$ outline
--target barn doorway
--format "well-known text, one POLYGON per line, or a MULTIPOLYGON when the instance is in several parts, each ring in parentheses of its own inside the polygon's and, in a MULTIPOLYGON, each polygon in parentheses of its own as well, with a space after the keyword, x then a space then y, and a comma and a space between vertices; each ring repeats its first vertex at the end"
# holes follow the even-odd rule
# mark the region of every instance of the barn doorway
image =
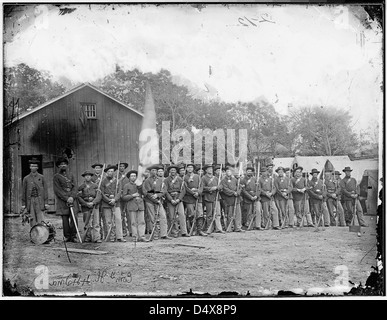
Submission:
POLYGON ((38 173, 43 174, 43 170, 42 161, 43 156, 41 155, 22 155, 21 158, 21 167, 22 179, 32 171, 30 171, 30 167, 29 160, 31 160, 33 158, 39 159, 38 160, 39 162, 38 173))

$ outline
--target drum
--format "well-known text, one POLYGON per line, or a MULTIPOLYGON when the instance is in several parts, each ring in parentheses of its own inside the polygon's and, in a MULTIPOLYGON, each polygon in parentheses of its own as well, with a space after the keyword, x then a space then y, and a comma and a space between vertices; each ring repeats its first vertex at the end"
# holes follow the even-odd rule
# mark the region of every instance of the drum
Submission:
POLYGON ((47 244, 51 242, 54 238, 56 234, 55 228, 50 222, 46 222, 42 221, 42 222, 37 224, 31 228, 30 233, 30 237, 32 242, 36 244, 47 244))

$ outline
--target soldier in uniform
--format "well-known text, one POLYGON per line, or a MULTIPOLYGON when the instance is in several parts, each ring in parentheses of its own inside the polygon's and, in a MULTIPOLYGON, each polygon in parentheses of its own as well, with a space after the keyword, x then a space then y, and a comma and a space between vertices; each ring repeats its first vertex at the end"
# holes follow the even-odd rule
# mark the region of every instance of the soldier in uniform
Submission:
POLYGON ((308 227, 314 227, 312 220, 311 215, 307 208, 308 194, 307 196, 308 183, 306 178, 302 177, 302 173, 303 167, 300 166, 294 169, 294 177, 291 179, 292 183, 292 193, 295 213, 297 220, 297 226, 300 227, 302 221, 301 221, 303 214, 306 216, 308 227))
POLYGON ((106 177, 102 181, 101 185, 102 201, 101 205, 102 207, 102 214, 104 215, 106 223, 108 229, 106 237, 109 237, 109 231, 110 229, 110 237, 105 240, 109 241, 127 242, 123 237, 122 230, 122 225, 120 203, 122 190, 122 186, 121 184, 115 175, 115 171, 117 170, 117 166, 113 165, 108 165, 105 169, 106 177))
MULTIPOLYGON (((103 179, 103 173, 102 171, 103 165, 97 162, 90 166, 94 169, 94 174, 91 179, 92 182, 98 185, 101 179, 103 179)), ((100 236, 102 240, 107 234, 107 228, 105 219, 102 213, 102 209, 101 204, 98 204, 99 212, 99 214, 100 236)))
MULTIPOLYGON (((215 215, 215 226, 211 226, 211 230, 207 230, 207 234, 212 232, 215 227, 215 233, 226 233, 222 229, 222 227, 220 219, 221 215, 220 208, 220 203, 216 204, 215 200, 219 201, 216 196, 218 191, 218 180, 219 181, 217 177, 213 175, 213 165, 205 165, 202 169, 206 172, 202 179, 203 187, 203 195, 204 205, 206 212, 206 224, 208 228, 213 220, 213 215, 215 215)), ((221 189, 220 185, 219 189, 221 189)))
MULTIPOLYGON (((257 183, 258 179, 252 175, 256 169, 248 166, 246 169, 246 175, 242 178, 240 183, 242 187, 242 193, 241 193, 243 201, 242 218, 242 226, 248 227, 251 219, 253 218, 254 205, 258 199, 258 195, 257 188, 258 184, 257 183)), ((260 216, 260 212, 257 212, 256 219, 260 221, 261 217, 258 217, 258 213, 260 216)), ((260 222, 257 229, 261 229, 260 222)))
MULTIPOLYGON (((121 218, 122 222, 122 229, 123 237, 127 237, 127 235, 131 236, 131 225, 129 212, 126 211, 125 201, 120 201, 121 218)), ((119 167, 117 163, 117 165, 119 172, 119 183, 121 183, 122 189, 129 181, 129 180, 125 172, 129 165, 125 162, 119 162, 119 167)))
POLYGON ((44 211, 49 209, 48 201, 48 197, 47 184, 45 180, 44 176, 37 172, 39 165, 39 161, 37 158, 33 158, 29 161, 31 173, 23 178, 22 187, 22 205, 21 209, 26 210, 29 216, 29 222, 31 228, 38 223, 42 222, 44 219, 44 211))
POLYGON ((78 210, 76 199, 77 199, 77 187, 75 179, 73 175, 68 170, 68 160, 65 158, 61 158, 56 161, 56 165, 59 169, 59 172, 54 175, 53 180, 53 185, 54 193, 56 197, 56 214, 60 215, 62 219, 63 233, 66 242, 72 241, 74 242, 78 242, 76 230, 76 225, 78 226, 77 216, 78 210), (70 210, 70 205, 73 209, 75 221, 72 216, 70 210))
POLYGON ((351 224, 355 209, 357 216, 360 226, 368 227, 364 219, 363 214, 362 208, 358 199, 360 193, 360 189, 357 183, 355 178, 351 177, 351 173, 352 169, 350 167, 346 167, 342 170, 345 174, 345 176, 340 182, 340 187, 345 206, 344 209, 346 222, 348 225, 351 224))
POLYGON ((84 183, 78 187, 78 200, 81 207, 81 211, 83 215, 84 229, 84 233, 86 231, 85 242, 95 242, 100 243, 101 241, 100 235, 99 214, 99 209, 97 206, 102 199, 101 192, 98 192, 98 185, 90 180, 94 174, 92 171, 86 170, 82 175, 85 179, 84 183), (91 233, 90 230, 89 225, 91 225, 91 233), (96 210, 92 209, 96 208, 96 210))
POLYGON ((187 231, 186 218, 182 201, 185 194, 184 180, 176 174, 179 167, 175 165, 171 165, 168 169, 169 175, 164 181, 166 189, 167 210, 170 223, 170 225, 172 228, 172 233, 175 238, 178 237, 179 232, 177 223, 176 218, 177 214, 180 227, 181 235, 184 237, 190 237, 187 231))
POLYGON ((279 224, 278 211, 275 207, 275 203, 273 198, 276 192, 274 184, 274 179, 269 177, 269 172, 266 168, 262 168, 262 176, 259 180, 259 186, 262 206, 264 219, 264 224, 266 227, 271 215, 272 221, 272 225, 274 230, 279 230, 280 228, 279 224))
POLYGON ((309 182, 308 187, 308 192, 310 196, 311 201, 311 205, 315 214, 316 220, 316 226, 319 227, 319 221, 324 224, 325 228, 330 226, 330 221, 328 212, 324 210, 323 203, 325 201, 326 193, 324 189, 324 185, 322 180, 318 178, 319 171, 314 168, 311 172, 312 178, 309 182))
POLYGON ((184 164, 180 164, 178 167, 178 174, 180 178, 184 179, 184 178, 186 174, 186 166, 184 164))
POLYGON ((222 190, 221 191, 226 207, 225 214, 227 218, 227 224, 229 225, 234 214, 235 214, 235 218, 233 222, 234 224, 234 232, 245 232, 242 228, 240 200, 241 188, 238 184, 238 179, 232 175, 232 167, 227 165, 226 170, 226 175, 221 181, 222 190))
MULTIPOLYGON (((220 220, 222 228, 222 230, 226 230, 227 226, 227 218, 225 218, 226 212, 226 207, 225 202, 222 196, 222 195, 221 191, 218 195, 218 199, 220 206, 220 220)), ((221 180, 225 175, 225 169, 223 166, 221 171, 221 165, 215 165, 214 168, 214 176, 221 180)))
POLYGON ((191 226, 194 222, 195 217, 197 222, 195 223, 197 235, 206 236, 208 235, 203 231, 204 218, 203 217, 203 210, 201 204, 200 207, 198 203, 202 201, 201 197, 203 190, 203 185, 201 182, 201 177, 197 174, 194 173, 194 164, 186 164, 186 170, 187 172, 184 178, 185 188, 185 194, 183 198, 184 204, 186 208, 187 216, 191 226))
POLYGON ((276 191, 275 196, 275 200, 279 209, 279 213, 280 223, 284 228, 293 227, 294 215, 286 217, 288 204, 289 196, 292 190, 291 183, 289 178, 285 176, 285 169, 281 166, 276 169, 278 176, 274 180, 274 184, 276 191))
MULTIPOLYGON (((288 196, 287 204, 288 204, 287 208, 287 212, 289 219, 289 227, 293 228, 294 224, 295 222, 296 224, 296 219, 294 205, 293 198, 293 194, 291 191, 288 196)), ((290 188, 292 188, 292 181, 291 183, 292 177, 292 170, 288 167, 284 169, 285 173, 285 175, 290 181, 290 188)))
MULTIPOLYGON (((167 234, 167 220, 166 213, 162 204, 162 200, 165 194, 165 186, 162 178, 158 177, 157 174, 158 170, 164 168, 160 165, 153 165, 148 168, 150 172, 150 176, 144 181, 142 188, 145 202, 145 206, 150 218, 150 225, 152 231, 155 223, 157 223, 156 216, 158 212, 158 214, 160 225, 160 238, 170 240, 171 238, 167 234)), ((158 235, 155 234, 154 240, 158 239, 158 235)))
POLYGON ((147 242, 150 241, 145 238, 145 233, 144 202, 142 198, 142 185, 138 186, 136 183, 138 171, 134 170, 130 170, 126 175, 128 179, 128 181, 123 187, 121 199, 125 206, 126 212, 130 215, 131 227, 131 232, 134 241, 147 242))

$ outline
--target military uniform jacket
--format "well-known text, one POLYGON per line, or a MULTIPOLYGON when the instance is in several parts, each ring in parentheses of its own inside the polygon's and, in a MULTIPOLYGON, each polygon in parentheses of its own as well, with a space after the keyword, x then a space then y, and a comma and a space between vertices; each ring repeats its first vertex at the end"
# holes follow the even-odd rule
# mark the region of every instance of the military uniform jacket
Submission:
POLYGON ((64 175, 60 173, 55 174, 53 178, 53 187, 54 193, 56 197, 56 214, 61 215, 70 215, 69 207, 67 205, 67 201, 71 196, 74 200, 73 204, 74 210, 74 214, 77 210, 77 202, 76 202, 78 190, 76 186, 75 179, 71 173, 67 172, 64 175))
POLYGON ((165 189, 165 185, 163 181, 164 179, 156 176, 154 177, 149 177, 144 181, 142 189, 144 197, 145 202, 154 203, 158 203, 158 201, 162 199, 162 198, 165 194, 166 190, 165 189), (156 199, 152 199, 151 196, 154 195, 155 193, 158 197, 156 199))
POLYGON ((127 174, 124 174, 120 176, 119 179, 120 184, 121 182, 122 188, 126 185, 126 184, 130 182, 129 178, 125 175, 127 174))
POLYGON ((101 207, 104 208, 110 208, 112 207, 109 203, 110 200, 113 199, 115 200, 115 205, 113 206, 118 206, 120 201, 122 191, 122 187, 121 183, 118 182, 118 186, 116 177, 110 178, 106 177, 102 180, 101 185, 102 202, 101 207))
POLYGON ((343 177, 345 178, 341 179, 340 184, 341 193, 344 201, 352 201, 355 199, 350 196, 352 194, 359 194, 358 185, 357 187, 356 179, 352 178, 343 177))
POLYGON ((291 180, 292 188, 292 193, 294 201, 301 201, 306 193, 307 192, 303 193, 296 190, 297 189, 309 188, 308 187, 308 185, 306 179, 302 177, 298 178, 293 177, 291 180))
POLYGON ((185 193, 185 188, 183 185, 184 181, 183 180, 180 176, 175 176, 173 179, 170 175, 164 180, 166 191, 165 195, 167 200, 167 201, 171 202, 171 200, 175 200, 179 199, 181 202, 184 197, 185 193))
POLYGON ((199 180, 201 180, 199 176, 199 175, 192 173, 194 174, 186 174, 184 178, 185 186, 185 194, 183 200, 186 203, 194 204, 198 198, 198 202, 202 202, 201 196, 203 191, 203 183, 199 180), (193 192, 198 192, 199 196, 196 199, 193 194, 195 193, 193 192))
POLYGON ((239 187, 238 189, 238 179, 237 179, 233 176, 227 177, 229 176, 225 176, 221 181, 222 190, 221 191, 222 197, 224 201, 224 203, 228 206, 234 206, 236 200, 237 205, 240 201, 241 188, 239 187), (233 192, 237 192, 238 194, 236 197, 233 192))
POLYGON ((316 178, 312 178, 309 182, 308 186, 309 186, 308 191, 311 201, 315 203, 316 202, 321 202, 324 200, 320 199, 319 200, 319 196, 323 196, 323 198, 325 198, 325 194, 323 181, 320 179, 316 178))
MULTIPOLYGON (((204 201, 209 202, 215 202, 216 198, 217 190, 213 191, 210 191, 210 188, 213 187, 217 187, 218 185, 218 178, 215 176, 214 175, 210 176, 206 174, 207 175, 204 175, 202 179, 203 187, 203 197, 204 201)), ((219 189, 221 189, 221 186, 219 186, 219 189)))
POLYGON ((31 198, 33 195, 33 189, 35 189, 39 204, 40 210, 45 210, 44 204, 47 204, 48 198, 47 185, 45 181, 44 176, 36 172, 36 174, 31 173, 24 177, 23 181, 22 194, 22 205, 25 206, 28 212, 30 211, 31 202, 31 198))
POLYGON ((261 177, 260 179, 259 177, 259 184, 261 192, 261 202, 267 202, 271 200, 272 199, 265 194, 268 192, 272 192, 273 197, 274 196, 276 192, 273 179, 268 177, 264 178, 265 177, 261 177))
POLYGON ((80 204, 82 208, 87 210, 91 208, 87 207, 87 202, 93 202, 93 206, 94 205, 98 204, 101 200, 102 199, 101 192, 98 192, 98 185, 92 182, 88 184, 87 183, 83 183, 78 189, 78 199, 80 204))
POLYGON ((129 181, 128 183, 124 185, 121 199, 126 203, 126 207, 127 211, 144 211, 144 202, 142 198, 143 193, 142 190, 142 185, 138 186, 134 183, 129 181), (132 195, 136 193, 140 193, 140 197, 135 197, 132 195))
POLYGON ((338 200, 340 196, 340 189, 337 181, 336 181, 332 178, 328 180, 325 180, 326 192, 327 199, 328 198, 332 198, 332 194, 336 194, 338 200))
POLYGON ((255 196, 258 195, 257 201, 258 200, 260 199, 260 195, 259 184, 258 185, 258 193, 257 190, 257 181, 256 177, 253 176, 251 177, 246 176, 242 178, 240 183, 242 187, 242 191, 241 194, 244 202, 246 203, 250 203, 255 202, 251 199, 255 196))
POLYGON ((274 179, 274 184, 276 191, 276 192, 275 196, 276 200, 287 200, 291 194, 292 189, 292 185, 290 180, 289 178, 284 176, 283 177, 279 177, 279 176, 274 179), (285 196, 282 195, 285 194, 285 196), (286 196, 287 198, 284 197, 286 196))

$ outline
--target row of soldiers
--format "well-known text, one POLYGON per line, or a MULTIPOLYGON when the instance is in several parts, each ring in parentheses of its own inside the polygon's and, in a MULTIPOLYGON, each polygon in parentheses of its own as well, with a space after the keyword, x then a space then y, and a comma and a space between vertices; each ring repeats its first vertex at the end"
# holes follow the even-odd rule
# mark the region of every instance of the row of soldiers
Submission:
MULTIPOLYGON (((194 234, 205 236, 213 232, 222 233, 226 231, 243 232, 247 229, 261 230, 300 227, 306 222, 307 226, 345 226, 353 221, 355 211, 360 225, 366 226, 358 199, 360 191, 355 179, 351 177, 351 167, 344 168, 345 177, 340 179, 341 172, 325 170, 323 179, 319 178, 319 171, 313 168, 310 173, 312 178, 299 167, 294 169, 279 167, 274 171, 273 163, 261 168, 257 176, 253 166, 247 166, 244 175, 234 174, 234 169, 230 166, 213 165, 197 166, 193 164, 181 165, 171 165, 166 169, 161 165, 151 165, 139 178, 136 170, 127 171, 128 163, 120 162, 116 165, 104 165, 97 163, 92 165, 93 171, 87 170, 82 174, 84 181, 80 186, 76 185, 74 176, 68 170, 68 161, 64 158, 55 162, 60 171, 54 177, 54 187, 57 214, 62 216, 63 229, 65 241, 78 241, 76 235, 76 222, 70 212, 70 208, 76 212, 81 211, 84 224, 83 237, 86 241, 99 242, 103 240, 125 242, 125 237, 129 235, 136 241, 147 241, 155 239, 171 239, 179 236, 188 237, 194 234), (146 233, 151 235, 146 238, 146 233)), ((47 198, 44 183, 40 189, 38 181, 44 182, 44 177, 37 174, 36 163, 31 163, 31 174, 24 178, 22 203, 33 215, 35 223, 42 219, 41 211, 45 208, 47 198), (30 200, 35 196, 43 195, 42 202, 30 200), (35 189, 32 196, 28 190, 35 189)))

